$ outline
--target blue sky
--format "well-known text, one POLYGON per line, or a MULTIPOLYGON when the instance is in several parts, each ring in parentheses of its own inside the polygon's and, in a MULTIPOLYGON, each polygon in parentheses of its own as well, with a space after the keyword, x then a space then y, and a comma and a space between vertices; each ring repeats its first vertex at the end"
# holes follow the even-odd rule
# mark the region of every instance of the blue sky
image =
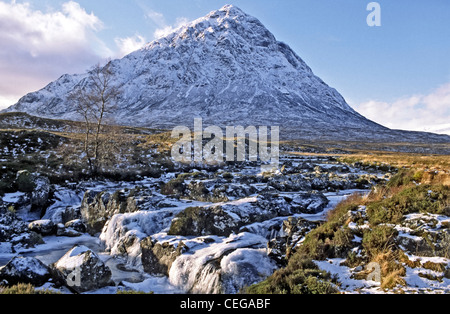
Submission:
POLYGON ((353 107, 373 120, 393 128, 416 129, 433 129, 436 125, 445 126, 450 120, 450 0, 380 0, 382 27, 369 27, 366 22, 368 0, 285 0, 279 1, 257 0, 89 0, 44 0, 10 1, 0 0, 0 40, 1 49, 0 60, 0 107, 10 104, 25 93, 44 87, 47 83, 65 73, 81 72, 100 59, 109 56, 118 57, 183 23, 200 17, 227 4, 234 4, 249 14, 258 18, 278 39, 287 43, 302 57, 318 76, 341 93, 353 107), (34 26, 38 32, 55 36, 32 36, 34 26), (34 21, 26 25, 25 20, 34 21))

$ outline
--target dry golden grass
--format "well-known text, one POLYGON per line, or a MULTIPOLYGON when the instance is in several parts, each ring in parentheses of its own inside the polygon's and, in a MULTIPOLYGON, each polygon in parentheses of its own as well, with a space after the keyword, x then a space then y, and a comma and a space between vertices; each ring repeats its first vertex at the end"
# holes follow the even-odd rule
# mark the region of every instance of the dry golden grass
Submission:
POLYGON ((406 274, 406 269, 398 262, 399 252, 392 250, 388 250, 379 253, 373 257, 371 262, 379 264, 381 269, 381 289, 391 289, 399 285, 407 285, 403 278, 406 274))
POLYGON ((0 295, 40 295, 61 294, 61 293, 57 291, 53 291, 48 289, 36 290, 35 287, 30 284, 17 284, 17 285, 10 287, 4 287, 0 286, 0 295))
POLYGON ((383 164, 392 166, 398 168, 405 168, 426 169, 436 171, 450 172, 450 155, 426 155, 407 153, 374 152, 342 154, 312 153, 301 153, 293 152, 288 154, 307 156, 334 156, 345 162, 358 162, 383 165, 383 164))
POLYGON ((320 156, 333 156, 349 162, 360 162, 374 164, 385 164, 400 168, 406 167, 407 168, 426 169, 438 171, 450 172, 450 154, 421 153, 421 151, 426 152, 450 152, 450 143, 431 144, 403 143, 382 143, 340 142, 326 142, 306 143, 299 141, 287 141, 280 144, 307 150, 317 151, 321 153, 309 153, 311 152, 298 153, 294 152, 290 154, 309 156, 313 155, 320 156), (404 153, 406 147, 408 151, 413 151, 418 153, 404 153))

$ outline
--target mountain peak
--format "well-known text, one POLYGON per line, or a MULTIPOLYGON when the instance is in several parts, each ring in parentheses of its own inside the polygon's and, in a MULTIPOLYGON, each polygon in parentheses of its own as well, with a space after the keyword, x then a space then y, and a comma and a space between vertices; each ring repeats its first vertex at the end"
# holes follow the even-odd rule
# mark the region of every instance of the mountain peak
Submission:
MULTIPOLYGON (((226 6, 190 23, 130 54, 119 60, 111 61, 111 69, 114 74, 114 83, 124 91, 118 100, 114 117, 127 125, 169 129, 175 126, 192 124, 195 118, 204 118, 204 125, 260 125, 281 126, 289 136, 300 135, 334 134, 338 130, 378 130, 383 129, 356 113, 339 93, 318 78, 301 58, 287 45, 277 41, 274 35, 256 18, 245 13, 235 5, 226 6)), ((76 86, 83 83, 87 75, 63 77, 37 92, 27 95, 6 111, 20 111, 43 117, 70 119, 79 119, 68 97, 76 86)))
POLYGON ((212 27, 223 26, 227 27, 230 22, 237 23, 235 22, 241 23, 245 21, 249 21, 258 22, 260 26, 264 27, 257 19, 249 15, 236 6, 228 4, 217 10, 211 12, 205 16, 195 20, 187 25, 186 26, 187 28, 191 27, 195 28, 212 27))
POLYGON ((219 11, 220 12, 227 12, 225 13, 229 16, 247 16, 247 14, 235 5, 227 4, 215 12, 219 11))
POLYGON ((155 40, 144 47, 145 50, 150 49, 156 45, 158 45, 163 42, 169 42, 176 41, 181 38, 185 39, 194 34, 197 36, 203 36, 204 34, 217 33, 227 29, 227 31, 234 30, 234 31, 241 30, 248 30, 248 28, 236 26, 239 25, 251 23, 252 28, 256 27, 264 29, 266 33, 270 33, 257 19, 249 15, 236 6, 228 4, 221 8, 191 22, 181 26, 173 31, 173 32, 155 40))
POLYGON ((221 8, 211 12, 207 15, 178 28, 171 33, 152 42, 143 48, 145 50, 151 50, 158 46, 168 44, 177 46, 184 42, 197 42, 199 41, 208 42, 212 45, 222 45, 227 42, 233 46, 238 42, 242 45, 244 40, 249 45, 253 47, 265 46, 274 49, 278 49, 278 43, 274 35, 256 18, 246 13, 239 8, 233 5, 226 5, 221 8))

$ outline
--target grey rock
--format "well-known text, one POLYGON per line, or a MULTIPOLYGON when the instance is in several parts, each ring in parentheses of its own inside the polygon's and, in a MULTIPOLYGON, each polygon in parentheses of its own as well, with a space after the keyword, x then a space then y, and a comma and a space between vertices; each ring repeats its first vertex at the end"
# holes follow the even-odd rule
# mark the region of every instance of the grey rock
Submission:
POLYGON ((180 256, 186 249, 184 243, 180 241, 180 243, 175 247, 167 242, 163 243, 160 243, 156 241, 153 241, 151 237, 143 239, 140 243, 142 252, 142 264, 145 272, 152 275, 168 275, 172 265, 176 258, 180 256))
POLYGON ((448 279, 450 279, 450 268, 447 268, 444 273, 444 277, 448 279))
POLYGON ((8 285, 15 285, 20 283, 29 284, 34 286, 39 287, 45 284, 51 278, 51 274, 47 266, 39 260, 35 258, 29 257, 22 257, 18 256, 20 257, 15 257, 5 266, 0 270, 0 282, 4 280, 8 281, 8 285))
POLYGON ((96 290, 105 287, 114 285, 114 283, 111 279, 112 275, 111 271, 101 260, 96 253, 86 247, 80 246, 76 246, 69 251, 57 262, 51 266, 54 274, 60 281, 73 290, 79 293, 96 290))
POLYGON ((319 225, 319 223, 310 221, 300 218, 298 219, 290 217, 290 218, 284 221, 279 236, 274 239, 270 240, 268 244, 268 254, 272 259, 276 261, 278 265, 285 266, 293 251, 296 246, 303 237, 319 225))
POLYGON ((75 219, 77 220, 73 220, 66 223, 65 226, 66 228, 70 228, 81 233, 87 232, 86 231, 86 227, 82 220, 80 219, 75 219))
POLYGON ((194 207, 188 208, 179 214, 177 216, 173 221, 169 231, 169 235, 192 236, 205 236, 210 235, 227 236, 238 231, 241 226, 241 223, 231 216, 219 206, 207 208, 199 207, 194 207))
POLYGON ((31 194, 31 198, 32 208, 41 210, 44 209, 49 199, 51 188, 50 180, 46 177, 38 176, 34 176, 33 180, 35 187, 32 192, 31 194))
POLYGON ((57 228, 56 235, 62 237, 79 237, 83 234, 71 228, 67 227, 62 224, 59 224, 55 227, 57 228))
POLYGON ((50 220, 39 220, 32 222, 28 225, 28 229, 44 236, 46 236, 51 235, 56 233, 56 225, 50 220))
POLYGON ((112 194, 105 192, 98 193, 91 191, 87 191, 84 196, 80 209, 83 221, 87 227, 87 231, 92 235, 101 232, 107 221, 113 216, 117 214, 130 213, 138 211, 138 206, 136 200, 137 196, 133 190, 127 194, 128 193, 122 191, 118 191, 112 194))
POLYGON ((28 224, 23 221, 19 218, 12 212, 7 212, 4 214, 0 214, 0 242, 6 242, 10 243, 12 248, 13 252, 17 249, 22 248, 31 248, 35 247, 35 245, 44 243, 41 236, 35 232, 28 229, 28 224))

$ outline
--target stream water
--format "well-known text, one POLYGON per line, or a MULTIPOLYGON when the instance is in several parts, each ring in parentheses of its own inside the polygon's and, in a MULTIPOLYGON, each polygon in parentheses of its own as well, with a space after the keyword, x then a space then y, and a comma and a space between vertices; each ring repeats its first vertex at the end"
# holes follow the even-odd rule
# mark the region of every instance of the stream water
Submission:
MULTIPOLYGON (((87 247, 94 251, 112 271, 112 278, 117 284, 123 281, 136 284, 151 280, 162 283, 160 278, 150 277, 142 273, 135 270, 128 269, 125 263, 118 258, 113 258, 108 254, 103 251, 103 247, 101 242, 98 238, 87 235, 83 235, 82 237, 74 238, 60 237, 52 236, 44 238, 45 244, 36 246, 36 248, 24 250, 15 254, 0 254, 0 267, 6 265, 14 256, 18 255, 26 257, 34 257, 40 260, 47 265, 57 262, 62 256, 76 245, 82 245, 87 247)), ((328 211, 332 209, 341 201, 347 197, 355 193, 366 193, 369 191, 363 190, 348 190, 338 192, 325 194, 330 201, 329 206, 321 213, 314 215, 302 215, 305 219, 314 220, 324 220, 328 211)), ((172 290, 173 286, 168 288, 172 290)))

